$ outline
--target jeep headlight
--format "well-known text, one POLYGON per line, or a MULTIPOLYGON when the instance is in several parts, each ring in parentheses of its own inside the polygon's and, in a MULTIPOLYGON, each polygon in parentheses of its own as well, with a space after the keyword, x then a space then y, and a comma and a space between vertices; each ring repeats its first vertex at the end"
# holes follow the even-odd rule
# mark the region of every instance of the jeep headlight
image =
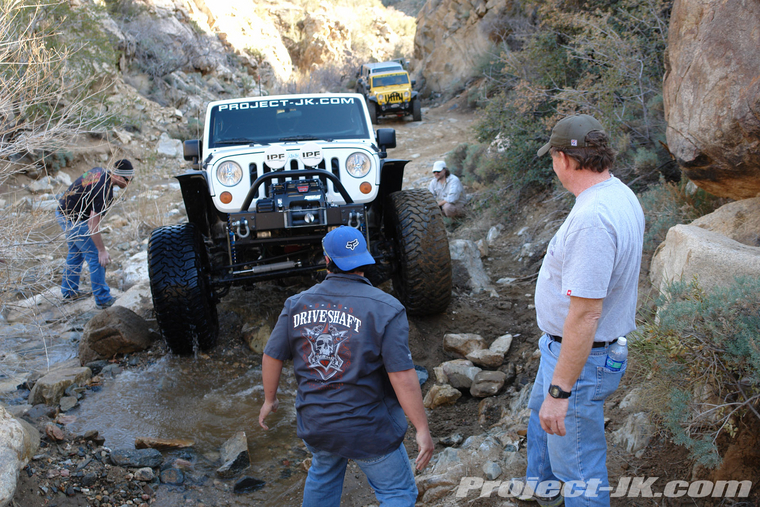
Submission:
POLYGON ((226 161, 218 166, 216 173, 218 181, 223 185, 229 187, 237 185, 241 181, 243 174, 241 167, 236 163, 232 161, 226 161))
POLYGON ((357 178, 361 178, 367 175, 371 167, 371 162, 369 157, 365 154, 357 151, 349 156, 346 162, 346 169, 350 175, 357 178))
POLYGON ((409 99, 411 95, 410 91, 406 90, 403 95, 405 100, 407 100, 409 99))
POLYGON ((384 102, 384 98, 383 94, 379 94, 378 93, 377 98, 378 103, 382 104, 384 102))

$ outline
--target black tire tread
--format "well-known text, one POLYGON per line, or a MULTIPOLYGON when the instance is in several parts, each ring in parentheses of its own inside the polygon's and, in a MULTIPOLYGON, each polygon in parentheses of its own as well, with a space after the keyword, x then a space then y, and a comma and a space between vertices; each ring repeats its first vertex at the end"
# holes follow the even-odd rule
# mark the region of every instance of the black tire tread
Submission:
POLYGON ((154 308, 160 330, 172 352, 181 355, 188 355, 194 353, 196 344, 202 350, 207 350, 215 345, 218 333, 218 317, 214 298, 209 288, 206 271, 206 254, 200 233, 192 222, 176 225, 157 228, 151 234, 148 251, 148 265, 154 308))
POLYGON ((392 225, 395 229, 395 237, 399 258, 399 268, 393 276, 393 285, 395 294, 405 307, 410 315, 430 315, 444 312, 451 301, 452 280, 451 261, 446 230, 440 210, 430 192, 425 189, 413 189, 396 192, 390 195, 390 209, 392 225))

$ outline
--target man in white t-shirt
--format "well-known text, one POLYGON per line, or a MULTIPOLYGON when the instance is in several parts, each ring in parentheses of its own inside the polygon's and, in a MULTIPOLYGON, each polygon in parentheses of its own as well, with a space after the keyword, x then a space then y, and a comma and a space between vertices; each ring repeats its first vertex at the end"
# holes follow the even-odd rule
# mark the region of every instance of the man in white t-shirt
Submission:
POLYGON ((569 215, 549 244, 537 280, 535 300, 538 325, 543 334, 539 342, 542 358, 528 405, 531 410, 528 432, 526 487, 518 487, 519 481, 513 481, 512 490, 519 498, 531 497, 544 507, 557 507, 564 501, 568 507, 610 506, 603 410, 604 400, 615 391, 625 370, 611 371, 604 366, 610 343, 634 330, 638 284, 644 233, 644 215, 637 198, 629 188, 610 173, 616 155, 601 124, 590 115, 576 115, 562 120, 554 127, 550 141, 538 151, 538 157, 550 152, 554 170, 563 186, 577 198, 569 215), (560 481, 565 485, 560 493, 560 481))
POLYGON ((444 216, 452 218, 464 215, 464 199, 465 197, 462 184, 458 177, 450 173, 444 161, 435 161, 433 168, 433 173, 434 177, 430 182, 429 189, 434 196, 444 216))

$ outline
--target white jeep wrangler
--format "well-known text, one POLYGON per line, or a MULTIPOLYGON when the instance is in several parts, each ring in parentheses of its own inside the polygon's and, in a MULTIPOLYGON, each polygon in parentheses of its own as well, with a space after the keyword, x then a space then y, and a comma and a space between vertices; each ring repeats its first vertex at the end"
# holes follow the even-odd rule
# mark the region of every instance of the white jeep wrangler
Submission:
POLYGON ((184 158, 192 163, 192 170, 178 176, 189 222, 155 229, 151 234, 148 259, 152 296, 159 327, 171 350, 179 355, 214 346, 218 332, 216 304, 234 285, 250 285, 260 281, 310 274, 325 270, 321 241, 328 231, 340 225, 354 226, 363 233, 376 264, 365 274, 375 285, 391 278, 395 294, 412 315, 440 313, 448 307, 451 294, 451 264, 446 233, 440 211, 431 194, 425 189, 401 190, 405 160, 388 159, 386 150, 397 146, 394 129, 372 131, 369 113, 361 95, 333 93, 245 98, 212 102, 207 107, 203 139, 184 142, 184 158))

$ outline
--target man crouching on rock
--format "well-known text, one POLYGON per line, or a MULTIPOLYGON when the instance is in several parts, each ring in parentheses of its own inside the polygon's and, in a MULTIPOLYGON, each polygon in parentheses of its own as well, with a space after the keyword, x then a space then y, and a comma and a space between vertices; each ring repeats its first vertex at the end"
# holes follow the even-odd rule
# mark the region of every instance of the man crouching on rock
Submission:
POLYGON ((376 288, 363 276, 365 268, 375 262, 367 250, 365 239, 357 229, 343 226, 328 233, 322 241, 328 274, 323 282, 288 299, 264 350, 262 372, 265 400, 259 415, 259 424, 266 430, 265 418, 278 408, 277 392, 283 361, 292 359, 297 382, 297 432, 313 456, 304 489, 303 507, 339 507, 347 461, 353 459, 366 475, 382 506, 412 507, 417 499, 417 488, 403 441, 407 428, 405 413, 415 427, 419 453, 416 459, 416 468, 422 470, 432 457, 434 445, 429 431, 420 388, 408 344, 408 324, 405 309, 398 300, 376 288))

